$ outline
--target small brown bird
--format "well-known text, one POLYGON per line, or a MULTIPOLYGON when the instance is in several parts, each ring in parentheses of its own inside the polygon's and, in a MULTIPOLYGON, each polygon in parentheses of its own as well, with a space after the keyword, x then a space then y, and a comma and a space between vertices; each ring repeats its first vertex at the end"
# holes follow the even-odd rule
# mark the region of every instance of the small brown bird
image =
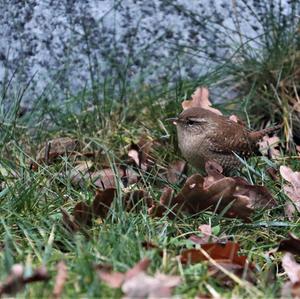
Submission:
POLYGON ((212 159, 222 166, 225 173, 230 172, 235 169, 239 169, 242 165, 236 155, 246 158, 253 154, 258 153, 258 148, 257 143, 263 136, 280 128, 281 125, 257 131, 251 131, 242 125, 231 120, 225 116, 219 115, 205 109, 197 107, 193 107, 185 110, 176 118, 171 119, 176 126, 177 130, 179 147, 183 155, 188 162, 195 167, 204 169, 205 162, 212 159))

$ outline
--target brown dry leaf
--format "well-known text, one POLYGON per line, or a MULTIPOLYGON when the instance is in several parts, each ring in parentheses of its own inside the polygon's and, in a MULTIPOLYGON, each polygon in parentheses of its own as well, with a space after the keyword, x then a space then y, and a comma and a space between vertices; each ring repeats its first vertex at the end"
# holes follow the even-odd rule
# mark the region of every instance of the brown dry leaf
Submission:
POLYGON ((169 182, 169 183, 174 184, 178 183, 184 174, 186 174, 187 169, 187 165, 186 161, 180 160, 175 160, 177 161, 173 161, 169 166, 167 170, 167 178, 169 182))
POLYGON ((124 280, 125 275, 123 274, 125 273, 107 271, 102 269, 98 270, 97 269, 98 275, 102 281, 109 285, 110 287, 115 288, 120 288, 124 280))
POLYGON ((270 137, 266 135, 266 136, 263 137, 261 141, 258 142, 259 148, 259 152, 260 150, 261 154, 267 156, 271 159, 276 159, 280 157, 280 151, 276 148, 279 146, 280 142, 280 140, 278 136, 274 136, 270 137))
MULTIPOLYGON (((164 188, 159 201, 159 204, 153 204, 148 210, 148 214, 152 216, 153 217, 163 217, 163 214, 167 211, 167 207, 172 206, 172 202, 174 193, 174 190, 168 186, 164 188)), ((173 218, 172 216, 176 217, 176 213, 175 216, 173 213, 169 213, 168 216, 169 218, 173 218)))
POLYGON ((68 277, 67 268, 67 267, 64 261, 60 261, 57 265, 57 275, 55 281, 53 292, 53 297, 57 299, 61 297, 65 283, 68 277))
MULTIPOLYGON (((246 279, 250 281, 254 281, 255 279, 253 272, 255 268, 254 264, 248 262, 246 256, 238 256, 239 244, 231 242, 227 242, 226 244, 216 243, 212 243, 202 244, 201 247, 210 257, 222 267, 240 277, 244 277, 246 279)), ((182 263, 198 263, 204 261, 208 261, 208 258, 204 255, 202 251, 198 249, 188 249, 181 252, 180 258, 182 263)), ((232 281, 218 268, 213 265, 209 265, 209 272, 211 275, 216 277, 226 285, 231 285, 232 281)))
POLYGON ((288 184, 284 185, 283 189, 292 202, 287 202, 285 206, 285 213, 290 220, 292 220, 294 216, 295 212, 300 212, 300 172, 294 172, 293 170, 286 166, 280 166, 280 173, 283 178, 287 181, 288 181, 288 184))
POLYGON ((91 226, 92 222, 92 212, 90 207, 87 203, 83 202, 78 202, 75 206, 73 211, 73 215, 75 223, 79 225, 81 227, 87 226, 91 226))
POLYGON ((222 113, 217 109, 211 107, 212 104, 211 103, 209 99, 209 92, 207 88, 205 87, 198 87, 192 95, 191 98, 191 100, 186 100, 182 102, 182 106, 183 110, 194 107, 200 107, 204 109, 209 110, 219 115, 222 115, 222 113))
POLYGON ((273 181, 278 181, 279 177, 278 174, 278 170, 272 167, 268 167, 266 170, 266 171, 273 181))
POLYGON ((236 217, 248 220, 254 208, 261 208, 272 207, 277 204, 269 192, 265 187, 251 185, 242 178, 237 178, 226 177, 221 173, 222 169, 221 166, 214 162, 209 162, 205 165, 208 176, 204 178, 200 174, 195 174, 188 178, 180 192, 174 198, 169 190, 165 190, 159 204, 152 207, 148 212, 153 216, 161 217, 165 211, 170 218, 174 218, 180 211, 192 214, 196 214, 205 210, 212 210, 218 212, 226 211, 225 215, 229 217, 236 217), (165 202, 167 197, 168 204, 162 201, 162 198, 165 202))
MULTIPOLYGON (((112 169, 108 168, 106 169, 101 170, 91 173, 90 176, 91 180, 96 187, 103 190, 107 189, 116 188, 116 180, 117 178, 114 171, 112 169)), ((122 177, 123 175, 123 171, 119 169, 118 170, 119 174, 118 172, 119 177, 122 177)))
POLYGON ((136 264, 133 268, 129 269, 126 273, 114 272, 112 272, 112 267, 108 266, 97 266, 96 270, 101 280, 103 281, 113 288, 119 288, 123 284, 126 279, 129 279, 133 277, 143 271, 147 270, 147 269, 150 264, 150 260, 146 258, 144 258, 136 264))
MULTIPOLYGON (((209 242, 209 241, 212 237, 212 230, 210 225, 204 224, 200 226, 199 225, 198 229, 202 234, 204 236, 200 237, 196 235, 191 235, 188 239, 196 244, 205 244, 209 242)), ((211 240, 214 242, 217 240, 211 240)))
POLYGON ((40 267, 34 270, 32 274, 29 276, 24 276, 24 266, 21 264, 16 264, 12 266, 12 267, 9 275, 4 282, 0 284, 0 296, 4 294, 11 295, 13 295, 22 290, 25 285, 29 283, 41 281, 46 281, 50 278, 48 274, 47 269, 44 267, 40 267))
MULTIPOLYGON (((60 209, 63 217, 62 218, 63 225, 71 232, 78 232, 80 229, 83 233, 87 233, 85 229, 91 226, 95 218, 99 217, 103 219, 107 216, 116 194, 116 189, 112 188, 109 188, 104 190, 97 189, 96 194, 91 206, 84 202, 78 202, 74 207, 72 215, 62 208, 60 209)), ((124 210, 129 211, 135 210, 140 211, 141 204, 145 204, 149 208, 153 206, 153 200, 149 196, 147 192, 143 190, 135 190, 126 193, 122 199, 124 204, 124 210)))
POLYGON ((189 237, 189 241, 190 240, 196 244, 205 244, 211 242, 216 242, 227 241, 227 236, 223 235, 219 237, 214 236, 212 233, 212 229, 210 225, 205 224, 198 226, 198 230, 202 233, 202 236, 200 237, 197 235, 192 235, 189 237))
POLYGON ((296 262, 294 257, 291 253, 287 253, 283 256, 282 261, 282 266, 288 276, 290 281, 284 284, 283 288, 282 289, 282 295, 285 298, 289 297, 298 298, 300 297, 300 264, 296 262))
POLYGON ((114 199, 116 192, 116 190, 112 188, 111 189, 101 190, 96 190, 96 195, 94 200, 92 204, 92 208, 93 214, 97 217, 105 218, 114 199))
POLYGON ((169 276, 164 274, 158 273, 153 277, 149 276, 145 272, 149 266, 151 260, 147 259, 143 259, 132 268, 125 273, 116 272, 112 272, 108 267, 98 267, 97 272, 101 280, 103 281, 113 288, 121 288, 126 297, 123 298, 156 298, 167 297, 171 296, 172 289, 180 283, 180 277, 176 276, 169 276))
POLYGON ((77 232, 79 229, 79 225, 75 223, 74 219, 75 218, 70 215, 69 214, 65 209, 61 208, 60 209, 60 210, 62 214, 62 222, 63 224, 66 228, 68 230, 71 232, 77 232))
POLYGON ((147 250, 155 249, 159 249, 158 245, 157 245, 150 241, 143 241, 141 244, 144 249, 147 250))
POLYGON ((62 208, 60 209, 63 217, 62 218, 62 222, 65 227, 71 232, 76 232, 86 227, 91 226, 92 222, 92 211, 89 205, 84 202, 78 202, 75 206, 73 210, 73 215, 71 216, 66 210, 62 208))
MULTIPOLYGON (((222 264, 229 263, 233 263, 239 265, 243 267, 246 265, 247 257, 245 256, 239 256, 238 253, 240 247, 238 243, 228 242, 226 244, 216 243, 211 243, 201 244, 201 248, 209 254, 209 256, 217 262, 222 264)), ((202 261, 206 261, 207 259, 205 255, 198 249, 188 249, 181 252, 180 258, 182 263, 198 263, 202 261)))
POLYGON ((282 259, 282 266, 284 269, 290 280, 293 284, 299 282, 300 282, 300 264, 296 262, 294 256, 290 253, 285 253, 285 254, 282 259))
MULTIPOLYGON (((132 163, 144 171, 147 171, 149 168, 153 163, 153 162, 150 157, 150 152, 154 143, 145 136, 143 136, 137 144, 133 143, 131 145, 127 154, 132 163)), ((127 162, 130 163, 130 161, 127 162)))
POLYGON ((292 253, 300 256, 300 239, 295 236, 294 234, 290 233, 289 234, 289 238, 280 241, 277 251, 283 251, 292 253))
POLYGON ((82 186, 82 184, 89 176, 89 172, 93 165, 93 162, 91 161, 80 161, 71 171, 70 175, 70 179, 73 185, 77 185, 82 186))
POLYGON ((131 278, 125 281, 122 286, 122 290, 126 296, 123 298, 170 298, 172 294, 172 289, 180 284, 181 280, 180 276, 173 276, 167 275, 160 273, 156 273, 154 277, 149 276, 144 271, 131 278))
POLYGON ((55 159, 61 156, 64 156, 76 153, 80 150, 80 145, 79 141, 68 137, 60 137, 47 141, 46 145, 40 151, 37 156, 37 162, 39 163, 43 163, 43 162, 47 164, 52 163, 56 160, 55 159))
POLYGON ((141 211, 143 204, 147 204, 146 205, 149 209, 153 204, 153 200, 145 190, 133 190, 135 191, 131 191, 125 194, 124 198, 125 210, 128 211, 133 211, 133 210, 137 212, 141 211))
POLYGON ((95 172, 91 174, 91 179, 93 183, 97 188, 105 190, 106 189, 112 188, 116 188, 117 187, 116 180, 120 179, 125 186, 126 187, 133 184, 137 183, 138 179, 137 173, 130 169, 125 169, 119 168, 117 169, 118 173, 116 177, 115 171, 111 169, 105 169, 95 172))

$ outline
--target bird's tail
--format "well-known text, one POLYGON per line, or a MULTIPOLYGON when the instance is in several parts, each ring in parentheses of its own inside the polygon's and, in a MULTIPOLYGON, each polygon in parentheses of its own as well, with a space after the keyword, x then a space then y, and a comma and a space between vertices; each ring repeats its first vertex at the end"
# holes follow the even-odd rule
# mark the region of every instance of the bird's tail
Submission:
POLYGON ((275 131, 279 130, 282 126, 283 125, 278 125, 270 128, 266 128, 259 131, 254 131, 250 133, 250 135, 252 139, 252 140, 256 140, 257 141, 261 139, 266 135, 274 132, 275 131))

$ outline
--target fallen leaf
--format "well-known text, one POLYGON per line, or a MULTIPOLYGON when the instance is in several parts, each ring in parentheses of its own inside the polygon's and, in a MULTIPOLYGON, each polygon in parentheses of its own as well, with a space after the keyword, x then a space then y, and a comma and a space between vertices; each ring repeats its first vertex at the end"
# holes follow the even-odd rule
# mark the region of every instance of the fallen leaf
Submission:
MULTIPOLYGON (((240 247, 238 243, 228 242, 226 244, 216 243, 211 243, 201 244, 201 248, 208 253, 210 257, 219 263, 225 264, 226 263, 233 263, 239 265, 243 267, 245 266, 247 260, 247 256, 239 256, 238 253, 240 247)), ((208 261, 207 257, 198 249, 189 249, 181 251, 180 259, 182 263, 198 263, 202 261, 208 261)))
POLYGON ((278 170, 272 167, 268 167, 266 170, 266 171, 272 179, 274 181, 278 181, 279 177, 278 174, 278 170))
POLYGON ((68 137, 60 137, 47 141, 45 146, 42 148, 38 154, 36 159, 39 164, 43 162, 46 164, 50 164, 50 163, 54 162, 55 159, 61 156, 64 156, 72 154, 79 151, 80 149, 80 145, 79 141, 68 137))
POLYGON ((141 244, 143 248, 145 248, 147 250, 155 249, 159 249, 158 245, 155 244, 150 241, 143 241, 141 244))
POLYGON ((9 275, 4 282, 0 284, 0 296, 4 294, 10 295, 14 295, 18 292, 22 290, 25 285, 29 283, 41 281, 46 281, 50 278, 49 277, 48 273, 45 267, 40 267, 34 270, 32 274, 29 276, 25 276, 24 272, 24 266, 21 264, 16 264, 12 266, 12 267, 9 275))
POLYGON ((121 169, 118 169, 119 174, 118 172, 117 176, 113 170, 109 168, 101 170, 89 174, 89 176, 92 182, 98 189, 103 189, 101 190, 116 188, 116 183, 117 177, 121 177, 122 177, 124 173, 123 172, 121 169))
POLYGON ((198 87, 192 95, 191 98, 191 100, 186 100, 182 102, 182 106, 183 110, 194 107, 200 107, 204 109, 209 110, 219 115, 222 115, 222 113, 217 109, 211 107, 212 104, 211 103, 209 99, 209 92, 207 88, 205 87, 198 87))
MULTIPOLYGON (((167 211, 169 206, 172 206, 172 202, 174 193, 174 190, 168 186, 164 188, 162 193, 158 204, 153 204, 148 210, 148 214, 153 217, 163 217, 164 213, 167 211)), ((170 213, 168 213, 168 217, 172 219, 173 218, 177 215, 176 214, 170 213)))
POLYGON ((181 280, 180 276, 171 276, 159 273, 156 273, 154 277, 149 276, 144 272, 142 272, 129 279, 125 281, 122 286, 122 290, 125 294, 125 298, 170 298, 172 293, 172 289, 180 284, 181 280))
POLYGON ((185 161, 181 160, 176 160, 170 164, 167 170, 167 178, 170 184, 177 184, 185 173, 186 173, 187 168, 187 164, 185 161))
POLYGON ((134 267, 130 269, 125 273, 116 272, 112 272, 112 267, 105 266, 103 267, 99 266, 98 265, 96 269, 99 276, 102 281, 103 281, 113 288, 119 288, 123 284, 126 279, 129 279, 133 277, 141 272, 146 270, 150 264, 150 260, 146 258, 138 262, 134 267))
POLYGON ((89 172, 91 168, 93 165, 92 161, 80 161, 71 171, 70 175, 70 179, 73 185, 77 185, 82 186, 82 184, 89 176, 89 172))
POLYGON ((263 137, 261 141, 258 142, 259 148, 259 152, 260 150, 261 154, 267 156, 271 159, 276 159, 281 156, 280 153, 280 151, 276 148, 279 146, 280 142, 280 140, 278 136, 274 136, 270 137, 266 135, 266 136, 263 137))
POLYGON ((23 280, 24 284, 35 282, 43 281, 47 281, 50 277, 48 274, 48 272, 45 266, 41 266, 41 267, 36 268, 30 276, 24 276, 23 280))
POLYGON ((289 278, 292 283, 296 283, 300 281, 300 264, 295 261, 295 259, 291 253, 285 253, 285 254, 282 259, 282 266, 284 269, 289 278))
MULTIPOLYGON (((238 256, 239 244, 231 242, 227 242, 226 244, 216 243, 209 243, 201 245, 201 249, 205 252, 219 265, 229 271, 240 277, 242 277, 250 281, 254 281, 255 279, 253 272, 255 268, 254 264, 248 262, 246 256, 238 256)), ((198 263, 204 261, 209 261, 205 254, 199 249, 188 249, 182 251, 180 255, 180 259, 182 263, 198 263)), ((214 276, 227 285, 232 285, 232 280, 215 265, 209 265, 209 271, 210 275, 214 276)))
POLYGON ((127 271, 125 275, 126 280, 131 278, 135 276, 141 272, 147 270, 151 262, 148 258, 145 258, 140 261, 132 268, 127 271))
POLYGON ((300 172, 295 172, 290 168, 286 166, 280 166, 279 170, 281 175, 288 183, 283 188, 287 196, 290 198, 291 202, 287 202, 285 206, 285 213, 290 220, 292 220, 296 212, 300 213, 300 172))
POLYGON ((300 294, 300 264, 296 262, 294 257, 290 252, 286 253, 285 254, 282 259, 282 266, 289 278, 290 282, 285 283, 285 284, 282 289, 282 294, 283 294, 287 297, 299 298, 300 294))
POLYGON ((120 167, 116 167, 116 169, 106 168, 92 172, 90 169, 93 163, 87 164, 83 161, 76 167, 72 170, 71 175, 71 180, 74 185, 82 186, 86 182, 90 182, 99 189, 105 190, 106 189, 117 188, 118 180, 119 180, 121 184, 125 187, 129 186, 138 182, 139 177, 135 171, 129 168, 120 167))
POLYGON ((100 279, 111 287, 114 288, 120 288, 124 280, 124 273, 117 272, 113 272, 112 269, 113 269, 111 265, 101 264, 97 265, 96 265, 95 269, 100 279))
POLYGON ((87 227, 91 226, 92 222, 92 211, 90 207, 87 203, 83 202, 78 202, 74 207, 72 216, 65 210, 62 208, 60 209, 63 217, 62 218, 63 225, 71 232, 76 232, 87 227))
POLYGON ((81 227, 87 226, 91 226, 92 222, 92 213, 91 209, 87 203, 83 202, 78 202, 75 206, 73 212, 74 222, 81 227))
POLYGON ((211 242, 223 242, 228 240, 227 236, 223 235, 222 235, 219 237, 213 235, 211 226, 206 224, 203 224, 198 227, 199 232, 203 235, 201 236, 195 235, 191 235, 189 238, 189 240, 196 244, 205 244, 211 242))
MULTIPOLYGON (((153 161, 151 161, 150 154, 153 145, 153 141, 148 139, 148 138, 144 136, 139 140, 138 144, 132 143, 127 154, 131 161, 138 167, 143 171, 144 171, 148 170, 149 166, 153 164, 153 161)), ((130 164, 130 161, 127 162, 130 164)))
POLYGON ((149 266, 150 260, 145 258, 138 263, 131 269, 129 269, 126 273, 114 272, 111 271, 111 268, 107 267, 97 267, 97 272, 101 280, 103 281, 113 288, 121 288, 126 297, 122 298, 160 298, 162 297, 166 298, 170 296, 173 288, 178 285, 181 281, 180 277, 176 276, 171 276, 159 273, 156 273, 154 277, 150 276, 145 272, 149 266))
POLYGON ((57 275, 56 275, 54 287, 53 292, 53 297, 57 299, 61 297, 65 283, 68 277, 67 268, 67 267, 64 261, 60 261, 57 265, 57 275))
POLYGON ((289 238, 280 241, 277 251, 283 251, 292 253, 300 256, 300 239, 295 236, 294 234, 290 233, 289 234, 289 238))
POLYGON ((105 218, 106 217, 114 198, 116 193, 116 190, 111 188, 112 189, 100 190, 96 190, 96 195, 94 200, 92 204, 92 208, 93 214, 97 217, 105 218))
POLYGON ((269 191, 263 186, 259 186, 251 185, 243 179, 238 177, 233 178, 224 176, 221 172, 223 168, 214 162, 206 162, 207 177, 203 177, 199 174, 194 174, 188 178, 180 192, 174 197, 170 189, 165 189, 160 200, 160 203, 155 205, 149 209, 149 213, 153 216, 161 217, 165 212, 170 218, 174 218, 180 212, 184 212, 190 214, 196 214, 202 211, 208 210, 212 210, 220 213, 224 210, 226 216, 233 218, 237 217, 248 221, 250 216, 255 208, 275 207, 276 203, 269 191))
POLYGON ((142 190, 135 190, 133 191, 127 192, 124 197, 125 210, 128 211, 134 211, 138 212, 142 209, 144 204, 149 208, 153 205, 153 201, 151 197, 150 198, 148 194, 146 191, 142 190))
POLYGON ((71 232, 77 232, 79 229, 79 225, 76 223, 75 222, 73 218, 65 209, 61 208, 60 210, 62 214, 62 222, 66 229, 70 231, 71 232))

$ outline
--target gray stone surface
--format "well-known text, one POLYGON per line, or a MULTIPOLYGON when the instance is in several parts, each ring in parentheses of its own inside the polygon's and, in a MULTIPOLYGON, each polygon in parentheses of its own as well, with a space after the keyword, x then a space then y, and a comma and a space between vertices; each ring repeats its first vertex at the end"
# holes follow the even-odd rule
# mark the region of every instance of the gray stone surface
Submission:
POLYGON ((261 34, 263 25, 267 22, 266 11, 271 9, 282 18, 282 22, 291 22, 289 16, 292 9, 299 10, 299 1, 221 0, 119 0, 44 0, 0 0, 0 82, 4 83, 15 73, 12 86, 16 88, 31 79, 30 88, 26 97, 41 93, 44 88, 54 89, 61 94, 75 92, 92 83, 97 84, 107 78, 134 82, 144 80, 148 82, 179 77, 194 78, 228 58, 237 48, 240 42, 261 34))

